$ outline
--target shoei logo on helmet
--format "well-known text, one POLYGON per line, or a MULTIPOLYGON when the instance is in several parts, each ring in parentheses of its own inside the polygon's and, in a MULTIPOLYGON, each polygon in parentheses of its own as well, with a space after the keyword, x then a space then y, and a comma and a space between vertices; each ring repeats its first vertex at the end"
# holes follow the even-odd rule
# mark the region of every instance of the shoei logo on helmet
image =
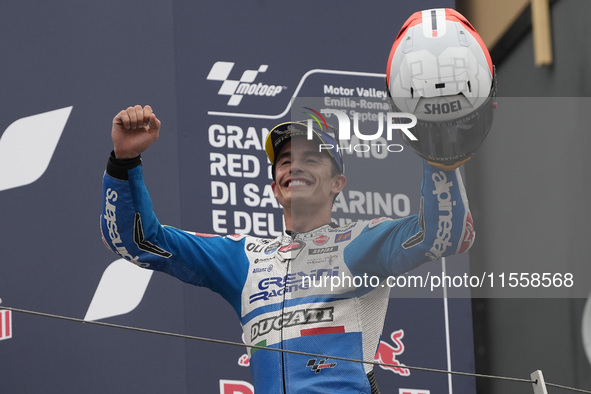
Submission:
POLYGON ((445 114, 453 112, 457 112, 462 110, 462 105, 460 100, 456 100, 448 103, 444 102, 440 104, 427 104, 429 103, 424 104, 424 114, 445 114))
POLYGON ((282 92, 285 88, 284 86, 264 84, 260 82, 258 84, 254 82, 258 75, 267 71, 269 65, 260 65, 257 70, 245 70, 239 80, 230 80, 228 78, 234 66, 235 62, 228 62, 218 61, 212 67, 206 79, 208 80, 221 81, 222 84, 218 92, 219 95, 226 95, 230 97, 227 103, 228 106, 238 106, 245 95, 254 96, 262 96, 273 97, 282 92))
MULTIPOLYGON (((397 112, 389 112, 385 113, 381 112, 376 115, 377 119, 377 130, 371 134, 364 134, 359 127, 360 119, 359 112, 353 112, 353 134, 361 141, 375 141, 382 137, 384 133, 384 117, 386 121, 386 140, 391 141, 394 130, 398 130, 406 136, 406 138, 412 141, 417 141, 417 137, 409 130, 417 124, 417 119, 415 115, 409 113, 397 112), (408 122, 401 123, 401 120, 407 120, 408 122)), ((308 107, 304 107, 311 112, 305 112, 313 119, 308 119, 307 124, 307 138, 311 141, 314 137, 314 132, 313 121, 317 124, 320 130, 330 135, 331 131, 323 115, 336 116, 338 124, 338 128, 331 136, 337 143, 339 140, 348 141, 352 140, 351 129, 351 120, 348 114, 344 111, 333 109, 322 109, 318 112, 308 107)), ((403 146, 399 144, 379 144, 375 143, 369 144, 348 144, 344 146, 330 143, 324 143, 319 145, 319 151, 331 151, 336 149, 337 152, 343 151, 354 152, 367 152, 374 148, 379 152, 384 151, 395 153, 403 151, 403 146)))

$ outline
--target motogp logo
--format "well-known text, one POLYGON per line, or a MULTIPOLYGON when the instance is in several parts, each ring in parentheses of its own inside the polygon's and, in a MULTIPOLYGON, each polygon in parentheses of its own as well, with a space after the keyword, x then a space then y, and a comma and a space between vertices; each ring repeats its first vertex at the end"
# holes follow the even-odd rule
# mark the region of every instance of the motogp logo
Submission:
POLYGON ((218 92, 219 95, 225 95, 230 97, 227 103, 228 106, 238 106, 245 95, 274 97, 283 91, 286 87, 283 86, 259 83, 255 83, 255 80, 259 74, 267 71, 269 65, 260 65, 258 69, 254 70, 245 70, 242 74, 239 80, 232 80, 228 78, 235 64, 234 62, 217 61, 212 67, 206 79, 208 80, 221 81, 222 84, 218 92))
POLYGON ((311 367, 312 372, 318 373, 325 369, 330 368, 335 368, 337 365, 337 363, 327 363, 328 358, 326 358, 321 360, 317 361, 317 359, 312 359, 308 361, 307 366, 309 368, 311 367))

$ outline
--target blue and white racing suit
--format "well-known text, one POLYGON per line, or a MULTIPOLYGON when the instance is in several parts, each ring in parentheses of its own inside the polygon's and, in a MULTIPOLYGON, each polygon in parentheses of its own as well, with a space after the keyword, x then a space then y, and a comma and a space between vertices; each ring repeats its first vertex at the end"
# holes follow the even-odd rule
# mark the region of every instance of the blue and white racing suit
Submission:
MULTIPOLYGON (((103 211, 101 217, 102 235, 109 248, 122 257, 144 268, 165 272, 187 283, 207 287, 218 293, 232 305, 242 324, 246 344, 367 361, 373 361, 383 326, 390 288, 385 284, 388 277, 403 274, 423 263, 468 250, 475 235, 459 170, 447 172, 424 162, 421 207, 419 214, 396 220, 385 218, 350 223, 343 227, 326 225, 305 233, 285 234, 275 239, 263 239, 245 235, 219 236, 192 233, 161 225, 154 214, 151 201, 143 180, 140 158, 119 161, 111 157, 103 181, 103 211), (379 278, 379 285, 359 285, 363 275, 379 278)), ((378 393, 372 371, 372 365, 254 348, 250 352, 250 363, 256 393, 378 393)))

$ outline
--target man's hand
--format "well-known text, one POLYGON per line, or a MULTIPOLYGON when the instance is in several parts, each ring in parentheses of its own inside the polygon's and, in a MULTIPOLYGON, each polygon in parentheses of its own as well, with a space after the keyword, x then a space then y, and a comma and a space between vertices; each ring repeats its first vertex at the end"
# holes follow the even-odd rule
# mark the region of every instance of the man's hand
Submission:
POLYGON ((146 150, 158 139, 161 123, 156 117, 151 107, 147 105, 143 108, 139 105, 128 108, 119 112, 113 120, 112 131, 112 138, 114 147, 115 157, 119 159, 135 158, 146 150))

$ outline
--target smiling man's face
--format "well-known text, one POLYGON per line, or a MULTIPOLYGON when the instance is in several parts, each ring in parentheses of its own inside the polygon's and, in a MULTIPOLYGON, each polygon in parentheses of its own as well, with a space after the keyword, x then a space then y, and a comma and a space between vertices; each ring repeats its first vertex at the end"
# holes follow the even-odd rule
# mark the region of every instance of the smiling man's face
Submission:
POLYGON ((298 209, 326 209, 330 210, 334 196, 339 193, 344 185, 344 176, 339 174, 335 168, 332 160, 329 155, 318 151, 318 143, 304 138, 294 138, 283 145, 278 155, 275 166, 275 181, 272 185, 275 196, 283 207, 293 209, 295 203, 298 209))

